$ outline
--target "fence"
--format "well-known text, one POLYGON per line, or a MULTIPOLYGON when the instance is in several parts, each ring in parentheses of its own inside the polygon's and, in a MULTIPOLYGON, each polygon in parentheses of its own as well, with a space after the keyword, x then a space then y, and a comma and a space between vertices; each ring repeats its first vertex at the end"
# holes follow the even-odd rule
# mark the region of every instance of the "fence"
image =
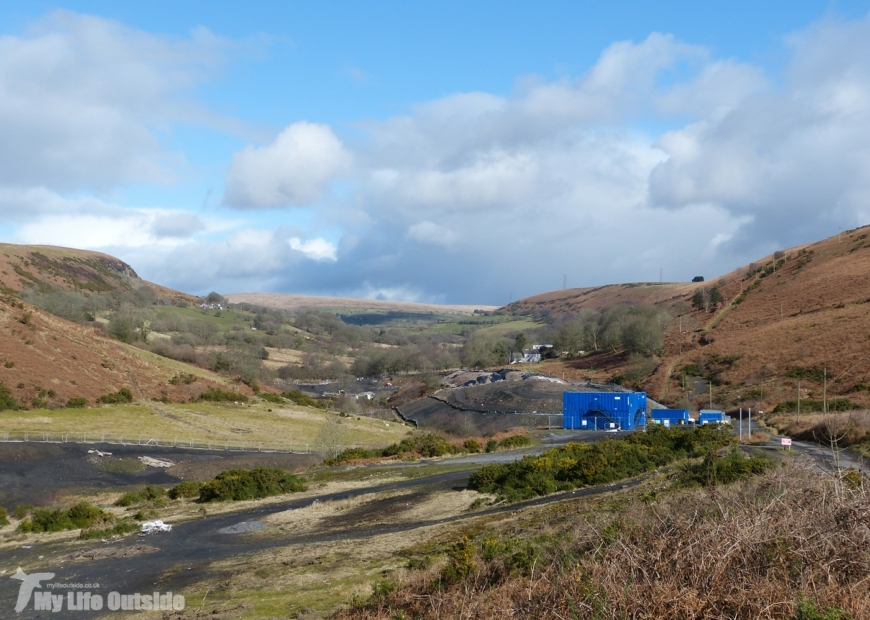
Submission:
MULTIPOLYGON (((55 433, 19 431, 20 432, 0 432, 0 442, 11 442, 97 444, 150 447, 239 452, 260 452, 305 454, 320 453, 322 446, 314 442, 275 442, 249 441, 245 442, 225 440, 198 440, 175 437, 171 440, 134 434, 122 435, 107 433, 55 433)), ((341 445, 342 448, 374 448, 380 446, 356 444, 341 445)))

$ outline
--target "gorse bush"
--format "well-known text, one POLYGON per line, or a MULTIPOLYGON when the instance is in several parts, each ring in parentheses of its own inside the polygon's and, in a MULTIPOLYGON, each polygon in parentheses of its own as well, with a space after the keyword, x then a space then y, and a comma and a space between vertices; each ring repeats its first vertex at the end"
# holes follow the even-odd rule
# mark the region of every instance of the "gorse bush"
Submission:
POLYGON ((248 398, 244 395, 236 392, 222 390, 215 388, 206 391, 199 395, 199 401, 220 402, 247 402, 248 398))
POLYGON ((0 410, 15 410, 19 409, 19 405, 16 399, 12 395, 11 390, 0 381, 0 410))
POLYGON ((723 457, 718 457, 712 452, 708 452, 701 463, 690 463, 684 466, 678 481, 685 486, 713 486, 717 484, 729 484, 748 476, 762 473, 772 466, 773 462, 763 456, 756 456, 750 457, 738 448, 734 447, 723 457))
POLYGON ((128 388, 122 388, 116 392, 103 395, 98 398, 97 401, 102 404, 116 404, 131 403, 133 400, 133 396, 131 392, 128 388))
POLYGON ((591 444, 573 444, 549 450, 536 457, 528 456, 519 461, 483 467, 469 477, 469 489, 495 494, 508 501, 518 501, 559 491, 570 490, 580 486, 603 484, 637 475, 689 456, 699 456, 707 451, 727 445, 735 440, 729 433, 706 427, 689 430, 653 426, 645 433, 636 433, 620 440, 607 440, 591 444))
POLYGON ((98 523, 111 521, 111 515, 87 502, 83 501, 67 509, 60 509, 54 510, 42 508, 32 509, 30 516, 18 525, 18 531, 28 533, 54 532, 79 528, 88 528, 98 523))
POLYGON ((253 469, 235 469, 222 472, 216 476, 213 480, 202 485, 199 491, 199 499, 204 502, 219 501, 237 501, 258 499, 281 494, 304 491, 307 487, 300 478, 281 469, 258 467, 253 469))
MULTIPOLYGON (((429 432, 413 437, 404 439, 400 442, 393 444, 381 449, 350 448, 343 451, 333 458, 324 459, 324 464, 331 466, 349 461, 375 458, 416 456, 429 458, 462 453, 476 453, 482 450, 481 444, 475 439, 466 440, 461 446, 452 444, 444 437, 436 433, 429 432)), ((500 443, 495 440, 489 440, 485 447, 485 452, 493 452, 500 448, 509 449, 529 445, 532 441, 525 435, 514 435, 504 439, 500 443)))
POLYGON ((172 500, 184 498, 198 497, 203 483, 196 481, 183 481, 168 490, 168 495, 172 500))

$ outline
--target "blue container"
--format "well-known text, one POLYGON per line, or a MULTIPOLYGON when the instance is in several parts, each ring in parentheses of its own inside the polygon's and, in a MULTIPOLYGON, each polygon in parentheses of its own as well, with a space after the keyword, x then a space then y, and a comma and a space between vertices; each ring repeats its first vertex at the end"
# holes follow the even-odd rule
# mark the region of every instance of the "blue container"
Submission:
POLYGON ((566 429, 608 430, 615 429, 630 430, 645 423, 647 402, 646 392, 564 392, 563 397, 563 424, 566 429))
POLYGON ((689 410, 685 409, 652 409, 651 414, 652 420, 656 423, 662 424, 666 426, 677 425, 685 425, 689 423, 689 410))
POLYGON ((725 417, 723 412, 719 410, 700 410, 699 415, 699 423, 702 425, 712 423, 721 423, 725 422, 725 417))

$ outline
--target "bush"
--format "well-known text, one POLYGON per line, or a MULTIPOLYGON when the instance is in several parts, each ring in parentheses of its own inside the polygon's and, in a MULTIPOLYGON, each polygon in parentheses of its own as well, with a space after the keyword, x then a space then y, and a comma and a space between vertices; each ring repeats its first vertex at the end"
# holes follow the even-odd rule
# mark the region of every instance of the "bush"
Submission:
POLYGON ((12 512, 12 516, 18 520, 22 520, 27 517, 33 509, 33 505, 29 504, 20 504, 15 507, 12 512))
POLYGON ((98 398, 96 402, 103 404, 116 404, 131 403, 133 400, 133 396, 128 388, 121 388, 118 392, 103 395, 98 398))
POLYGON ((125 518, 114 525, 106 528, 84 528, 80 533, 79 538, 85 540, 109 538, 113 536, 122 535, 137 531, 141 528, 133 519, 125 518))
POLYGON ((259 396, 260 398, 268 402, 271 402, 277 404, 283 404, 285 401, 283 397, 279 395, 260 391, 259 396))
POLYGON ((68 400, 66 404, 66 408, 83 408, 87 406, 87 399, 83 397, 73 397, 68 400))
POLYGON ((527 456, 520 460, 508 463, 485 466, 469 477, 469 489, 496 494, 508 501, 517 501, 562 490, 570 490, 580 486, 602 484, 634 476, 667 464, 679 458, 702 454, 733 442, 732 434, 705 427, 689 430, 653 426, 645 433, 637 433, 620 440, 607 440, 591 444, 573 444, 548 450, 538 457, 527 456))
POLYGON ((0 410, 15 410, 19 409, 19 405, 15 398, 12 395, 10 389, 0 382, 0 410))
POLYGON ((467 439, 463 444, 463 448, 466 452, 471 453, 477 453, 481 452, 481 445, 477 440, 473 439, 467 439))
POLYGON ((512 449, 527 446, 531 444, 531 441, 529 437, 525 435, 514 435, 504 439, 498 444, 500 448, 507 449, 512 449))
POLYGON ((10 523, 8 516, 7 509, 4 507, 0 507, 0 526, 4 526, 10 523))
POLYGON ((249 400, 245 395, 235 392, 222 390, 215 388, 202 392, 199 397, 199 401, 222 402, 241 402, 245 403, 249 400))
POLYGON ((180 373, 182 374, 176 375, 169 379, 169 385, 178 385, 180 384, 189 385, 197 381, 197 377, 191 373, 180 373))
POLYGON ((242 469, 228 470, 220 473, 211 481, 201 486, 199 494, 199 500, 204 502, 217 501, 239 501, 263 498, 286 493, 304 491, 307 487, 300 478, 281 469, 258 467, 250 470, 242 469))
POLYGON ((712 451, 707 454, 701 463, 686 464, 679 477, 679 482, 685 486, 714 486, 718 484, 729 484, 747 476, 762 473, 772 466, 772 461, 764 457, 758 456, 747 458, 741 450, 735 447, 724 457, 715 456, 712 451))
POLYGON ((498 447, 498 442, 495 440, 489 440, 486 445, 485 448, 485 452, 487 453, 491 453, 496 451, 498 447))
POLYGON ((183 481, 168 490, 168 494, 169 498, 174 500, 182 498, 190 498, 199 496, 202 483, 197 481, 183 481))
POLYGON ((18 531, 39 533, 44 532, 54 532, 72 529, 89 527, 99 522, 106 522, 111 520, 111 516, 100 509, 87 502, 83 501, 65 510, 61 509, 55 510, 39 508, 32 510, 30 517, 19 524, 18 531))
POLYGON ((114 502, 114 505, 120 507, 128 507, 135 504, 141 503, 143 499, 140 493, 136 492, 125 492, 119 499, 114 502))
POLYGON ((281 393, 283 397, 301 406, 308 406, 323 409, 327 408, 326 407, 325 403, 319 400, 317 400, 306 395, 301 390, 292 390, 290 391, 281 393))

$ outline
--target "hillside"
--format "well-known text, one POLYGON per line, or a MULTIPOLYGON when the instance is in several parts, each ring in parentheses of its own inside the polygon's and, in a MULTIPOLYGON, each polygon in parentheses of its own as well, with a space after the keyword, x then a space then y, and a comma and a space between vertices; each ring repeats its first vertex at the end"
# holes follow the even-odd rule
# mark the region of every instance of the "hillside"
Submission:
POLYGON ((444 305, 347 298, 310 296, 273 293, 233 293, 225 296, 232 303, 244 303, 283 310, 320 309, 338 311, 354 311, 399 312, 419 314, 430 313, 453 314, 472 314, 475 310, 490 311, 495 310, 496 306, 476 305, 444 305))
POLYGON ((172 302, 187 305, 194 303, 198 298, 141 279, 130 265, 114 257, 97 252, 51 246, 36 246, 0 244, 0 288, 9 293, 16 293, 26 289, 76 291, 98 293, 116 290, 130 290, 143 286, 149 287, 160 297, 172 302))
MULTIPOLYGON (((135 399, 168 398, 175 402, 186 401, 212 386, 229 390, 225 380, 207 371, 160 357, 108 338, 92 327, 72 323, 9 297, 0 301, 0 381, 18 402, 29 407, 64 406, 70 398, 83 397, 92 406, 98 397, 125 388, 130 389, 135 399), (183 373, 195 373, 198 379, 189 385, 181 382, 170 383, 171 378, 183 373)), ((233 389, 249 390, 244 386, 233 386, 233 389)))
MULTIPOLYGON (((665 349, 654 373, 641 384, 653 396, 671 404, 684 403, 687 393, 693 398, 693 406, 709 405, 708 384, 713 383, 714 406, 729 408, 746 407, 764 410, 790 399, 796 399, 799 380, 802 399, 823 399, 827 374, 827 399, 847 398, 860 407, 870 406, 870 346, 870 228, 864 227, 819 242, 778 252, 705 283, 629 284, 559 291, 523 299, 500 310, 505 313, 544 316, 576 314, 581 309, 601 310, 619 304, 647 304, 666 308, 674 317, 665 335, 665 349), (694 293, 715 286, 720 290, 725 300, 708 311, 691 307, 694 293)), ((570 371, 602 365, 587 357, 563 365, 570 371)), ((610 374, 619 374, 627 361, 625 357, 608 357, 610 374)))

